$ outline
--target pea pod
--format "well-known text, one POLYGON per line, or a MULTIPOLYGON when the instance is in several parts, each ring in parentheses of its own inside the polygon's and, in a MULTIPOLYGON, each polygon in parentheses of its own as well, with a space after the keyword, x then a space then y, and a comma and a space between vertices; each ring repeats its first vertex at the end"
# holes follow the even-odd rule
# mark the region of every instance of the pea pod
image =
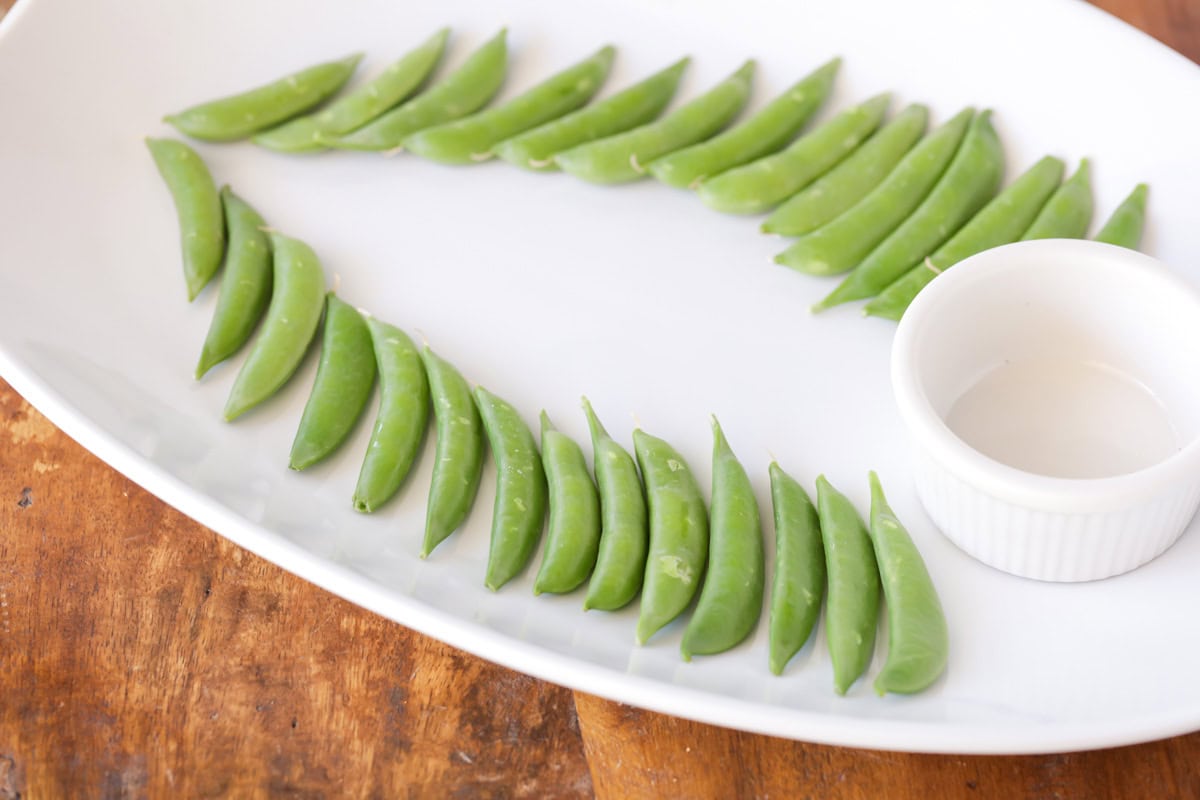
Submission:
POLYGON ((599 89, 610 71, 615 49, 607 45, 588 58, 558 73, 504 104, 468 117, 417 132, 404 139, 404 147, 417 155, 447 164, 468 164, 491 158, 493 147, 505 139, 559 117, 584 105, 599 89))
POLYGON ((754 67, 754 61, 747 61, 737 71, 709 90, 654 122, 611 136, 565 150, 555 155, 555 161, 564 171, 590 182, 600 184, 616 184, 640 179, 646 172, 646 165, 667 154, 708 138, 726 126, 740 111, 748 98, 754 67))
POLYGON ((1075 173, 1062 184, 1049 199, 1022 237, 1021 241, 1048 238, 1085 238, 1093 214, 1093 201, 1090 177, 1090 161, 1083 159, 1075 173))
POLYGON ((798 240, 775 258, 776 262, 801 272, 814 275, 835 275, 853 268, 908 217, 919 205, 941 176, 957 150, 974 113, 972 109, 965 109, 919 142, 884 180, 861 201, 830 222, 798 240))
POLYGON ((918 293, 940 273, 968 257, 986 249, 1015 241, 1030 224, 1058 186, 1064 170, 1063 161, 1047 155, 1018 178, 925 261, 914 266, 863 307, 865 314, 898 320, 918 293))
POLYGON ((826 634, 833 667, 835 691, 842 696, 865 670, 872 656, 877 625, 880 589, 880 578, 871 540, 866 528, 851 502, 833 487, 823 475, 817 478, 817 504, 825 556, 828 587, 826 610, 826 634))
POLYGON ((369 401, 376 374, 375 356, 367 323, 359 312, 330 292, 327 296, 321 357, 311 393, 304 410, 291 450, 289 468, 303 470, 328 456, 347 438, 369 401))
POLYGON ((221 203, 224 208, 228 240, 225 256, 225 270, 212 320, 204 343, 196 370, 196 379, 201 378, 211 367, 232 355, 248 340, 266 308, 271 296, 271 255, 269 239, 263 229, 265 223, 255 210, 239 198, 227 186, 221 189, 221 203))
POLYGON ((780 675, 787 663, 809 639, 817 621, 825 588, 826 572, 820 525, 816 509, 804 489, 776 463, 772 462, 769 469, 776 536, 775 573, 772 588, 769 617, 769 662, 772 673, 780 675))
POLYGON ((339 149, 375 151, 389 151, 400 147, 406 137, 419 131, 457 119, 474 112, 486 104, 500 89, 507 71, 506 30, 502 30, 478 48, 451 74, 420 95, 387 112, 350 134, 336 137, 323 134, 319 137, 322 145, 339 149))
POLYGON ((764 589, 764 558, 760 515, 750 480, 729 445, 717 420, 713 416, 712 425, 714 438, 710 530, 710 561, 696 608, 684 632, 681 649, 684 660, 690 660, 692 653, 711 654, 728 650, 746 638, 754 628, 761 614, 764 589))
POLYGON ((921 137, 926 127, 929 112, 925 106, 913 104, 907 107, 830 171, 777 207, 761 226, 763 232, 791 236, 799 236, 812 232, 850 208, 884 180, 888 174, 921 137))
POLYGON ((985 111, 975 116, 958 152, 942 177, 915 211, 853 270, 834 291, 812 308, 815 313, 846 302, 875 296, 917 263, 921 263, 994 197, 1003 179, 1004 155, 1002 146, 990 119, 990 111, 985 111))
POLYGON ((146 143, 158 169, 171 194, 179 222, 184 274, 189 302, 194 299, 220 268, 225 248, 225 230, 221 199, 210 173, 200 156, 188 145, 177 140, 147 138, 146 143))
POLYGON ((380 402, 372 432, 359 474, 353 498, 353 505, 358 512, 371 513, 377 510, 399 490, 416 459, 428 424, 429 406, 428 380, 419 354, 411 339, 400 329, 374 318, 368 318, 367 322, 375 355, 380 387, 380 402))
POLYGON ((840 59, 835 58, 788 88, 748 120, 708 140, 674 152, 651 163, 648 168, 653 177, 671 186, 694 189, 705 179, 774 152, 791 140, 822 104, 829 93, 840 64, 840 59))
POLYGON ((822 175, 847 156, 880 125, 891 97, 885 93, 876 96, 859 105, 844 112, 797 140, 783 151, 759 159, 747 165, 730 170, 704 182, 699 189, 699 197, 708 206, 722 212, 742 214, 754 214, 766 211, 781 203, 822 175))
POLYGON ((534 437, 514 407, 480 386, 476 386, 474 394, 496 465, 497 485, 485 584, 491 591, 496 591, 523 570, 531 558, 541 536, 546 514, 548 488, 545 475, 534 437))
POLYGON ((281 152, 309 152, 326 149, 321 138, 339 136, 357 129, 399 103, 417 89, 433 69, 441 56, 449 30, 444 27, 416 48, 388 66, 380 75, 321 110, 296 118, 255 135, 252 140, 258 145, 281 152))
POLYGON ((879 569, 887 608, 888 649, 884 665, 874 683, 875 690, 881 696, 889 692, 914 693, 927 688, 944 670, 948 659, 949 639, 947 623, 936 590, 924 561, 908 533, 889 506, 877 475, 872 471, 869 476, 871 489, 870 535, 879 569))
POLYGON ((600 498, 601 518, 601 534, 596 566, 589 583, 584 605, 585 609, 615 610, 624 607, 636 596, 641 586, 647 558, 648 536, 646 503, 636 465, 632 458, 607 432, 596 416, 588 400, 584 398, 582 402, 589 426, 593 448, 593 464, 600 498))
POLYGON ((688 59, 684 58, 638 83, 605 99, 504 141, 494 148, 495 154, 506 161, 531 170, 548 171, 556 168, 554 155, 574 146, 616 134, 647 123, 658 117, 674 95, 688 59))
POLYGON ((568 593, 586 581, 596 562, 600 533, 600 513, 597 489, 590 476, 581 448, 570 437, 554 428, 544 410, 540 415, 542 460, 549 491, 549 518, 544 555, 534 585, 534 593, 568 593))
POLYGON ((469 386, 454 366, 437 355, 426 344, 421 355, 429 383, 436 428, 436 445, 432 478, 428 497, 424 538, 420 555, 424 558, 465 521, 477 495, 482 473, 484 447, 482 423, 469 386))
POLYGON ((1108 243, 1136 250, 1140 243, 1144 227, 1148 185, 1143 183, 1137 185, 1130 195, 1125 198, 1102 227, 1095 237, 1096 241, 1108 243))
POLYGON ((213 141, 230 141, 245 138, 257 132, 271 127, 314 107, 338 91, 351 76, 361 58, 360 52, 339 60, 318 64, 245 92, 200 104, 164 117, 165 121, 192 138, 213 141))
POLYGON ((646 488, 649 517, 650 542, 636 634, 638 642, 643 644, 657 631, 680 615, 691 601, 700 585, 708 551, 708 519, 701 490, 683 457, 667 442, 636 429, 633 435, 636 455, 646 488))
POLYGON ((273 260, 273 292, 259 332, 235 380, 224 410, 225 420, 230 421, 262 402, 279 390, 292 376, 302 360, 317 330, 324 305, 325 279, 320 262, 309 246, 298 240, 274 232, 270 237, 273 260))

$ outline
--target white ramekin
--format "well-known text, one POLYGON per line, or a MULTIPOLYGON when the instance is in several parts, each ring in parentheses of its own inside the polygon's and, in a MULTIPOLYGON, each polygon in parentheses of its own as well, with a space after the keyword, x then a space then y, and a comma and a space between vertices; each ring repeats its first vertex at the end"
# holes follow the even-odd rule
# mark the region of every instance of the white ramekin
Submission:
POLYGON ((892 383, 899 411, 916 445, 914 477, 920 499, 936 526, 967 553, 992 566, 1020 576, 1053 581, 1086 581, 1124 573, 1158 556, 1182 534, 1200 504, 1200 293, 1149 256, 1111 245, 1079 240, 1040 240, 998 247, 965 260, 932 281, 905 312, 895 337, 892 355, 892 383), (1009 466, 978 451, 953 432, 945 420, 954 404, 990 370, 1025 359, 1049 357, 1103 363, 1139 382, 1157 399, 1175 433, 1175 449, 1157 461, 1122 474, 1087 478, 1053 477, 1009 466))

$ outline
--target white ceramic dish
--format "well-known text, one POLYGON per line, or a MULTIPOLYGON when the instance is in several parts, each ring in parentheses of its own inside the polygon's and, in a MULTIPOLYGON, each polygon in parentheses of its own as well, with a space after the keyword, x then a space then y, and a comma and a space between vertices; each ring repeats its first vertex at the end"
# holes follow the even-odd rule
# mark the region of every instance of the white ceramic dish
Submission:
POLYGON ((1045 240, 1006 245, 974 256, 937 278, 910 307, 900 324, 893 345, 892 380, 898 408, 916 443, 916 490, 933 521, 952 541, 985 563, 1016 575, 1054 581, 1087 581, 1127 572, 1158 556, 1182 534, 1200 504, 1200 293, 1148 255, 1089 241, 1045 240))
POLYGON ((650 183, 604 190, 556 175, 526 175, 501 162, 454 170, 398 156, 282 157, 242 144, 198 147, 219 180, 231 183, 278 228, 308 240, 341 281, 343 296, 427 338, 471 378, 506 396, 531 419, 544 406, 563 430, 584 438, 577 397, 586 392, 611 431, 629 443, 629 414, 676 445, 708 483, 708 413, 717 413, 767 508, 767 450, 806 483, 822 472, 866 509, 866 470, 875 467, 931 567, 947 608, 953 646, 948 674, 920 697, 878 699, 865 681, 836 698, 822 631, 777 680, 766 671, 766 626, 730 654, 681 663, 678 624, 641 648, 633 646, 633 613, 583 614, 579 597, 532 598, 530 573, 493 596, 481 586, 493 479, 490 467, 471 523, 424 563, 417 559, 431 449, 398 501, 372 518, 353 514, 348 503, 367 426, 334 461, 301 476, 283 466, 314 367, 310 361, 278 402, 230 426, 219 419, 234 370, 220 369, 198 385, 190 376, 213 307, 211 291, 190 307, 184 301, 175 220, 141 137, 166 133, 161 114, 339 54, 365 49, 368 74, 444 23, 454 27, 448 65, 506 23, 514 53, 508 96, 608 39, 620 47, 609 91, 690 51, 695 57, 680 97, 692 96, 753 54, 762 65, 754 104, 836 53, 846 60, 828 113, 889 87, 899 103, 927 100, 939 121, 966 104, 993 106, 1015 172, 1047 152, 1095 159, 1098 214, 1105 214, 1140 179, 1153 185, 1148 250, 1198 282, 1200 174, 1192 133, 1200 127, 1200 69, 1084 4, 1062 0, 784 3, 773 0, 543 4, 525 0, 423 4, 191 0, 177 3, 22 0, 0 27, 0 277, 0 373, 70 435, 168 502, 264 557, 365 607, 487 658, 555 682, 646 707, 738 728, 815 741, 901 750, 1026 753, 1114 745, 1200 728, 1200 643, 1187 635, 1200 602, 1200 536, 1193 528, 1164 556, 1125 577, 1079 586, 1046 585, 1014 578, 978 564, 936 533, 912 492, 906 435, 889 398, 888 355, 894 326, 843 308, 814 319, 805 310, 831 287, 768 263, 782 242, 757 234, 757 221, 716 215, 687 194, 650 183))

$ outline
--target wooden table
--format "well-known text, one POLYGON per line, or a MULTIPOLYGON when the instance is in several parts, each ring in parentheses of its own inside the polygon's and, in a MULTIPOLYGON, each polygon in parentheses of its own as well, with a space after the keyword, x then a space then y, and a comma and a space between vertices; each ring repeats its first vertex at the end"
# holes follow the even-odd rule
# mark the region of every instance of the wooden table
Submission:
MULTIPOLYGON (((488 663, 357 608, 245 552, 151 496, 72 442, 0 380, 0 721, 0 800, 81 797, 324 797, 821 797, 825 798, 1032 797, 1200 797, 1200 733, 1114 750, 1033 757, 969 757, 896 754, 806 744, 746 734, 651 713, 564 689, 488 663)), ((1200 61, 1200 0, 1097 0, 1104 7, 1200 61)), ((0 0, 1 14, 14 0, 0 0)))

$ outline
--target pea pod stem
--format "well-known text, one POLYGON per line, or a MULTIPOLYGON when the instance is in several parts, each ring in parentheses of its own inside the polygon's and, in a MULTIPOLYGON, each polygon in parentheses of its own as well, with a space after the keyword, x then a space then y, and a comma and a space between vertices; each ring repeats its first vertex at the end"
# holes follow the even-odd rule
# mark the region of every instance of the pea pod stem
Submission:
POLYGON ((641 587, 647 559, 648 535, 646 502, 635 462, 628 452, 611 437, 598 418, 586 397, 581 401, 588 421, 593 449, 593 466, 600 499, 601 519, 601 533, 596 566, 590 579, 584 605, 585 609, 617 610, 631 602, 641 587))
POLYGON ((949 637, 947 622, 936 590, 925 563, 911 537, 888 504, 877 474, 869 473, 871 493, 870 535, 881 578, 887 609, 888 649, 884 665, 873 685, 880 696, 890 692, 910 694, 921 691, 933 683, 944 670, 948 659, 949 637))
POLYGON ((753 630, 761 614, 764 589, 765 568, 760 514, 749 477, 731 449, 715 415, 712 419, 713 439, 713 464, 709 535, 710 560, 695 610, 685 630, 681 646, 682 657, 686 662, 694 654, 712 654, 728 650, 746 638, 753 630))

